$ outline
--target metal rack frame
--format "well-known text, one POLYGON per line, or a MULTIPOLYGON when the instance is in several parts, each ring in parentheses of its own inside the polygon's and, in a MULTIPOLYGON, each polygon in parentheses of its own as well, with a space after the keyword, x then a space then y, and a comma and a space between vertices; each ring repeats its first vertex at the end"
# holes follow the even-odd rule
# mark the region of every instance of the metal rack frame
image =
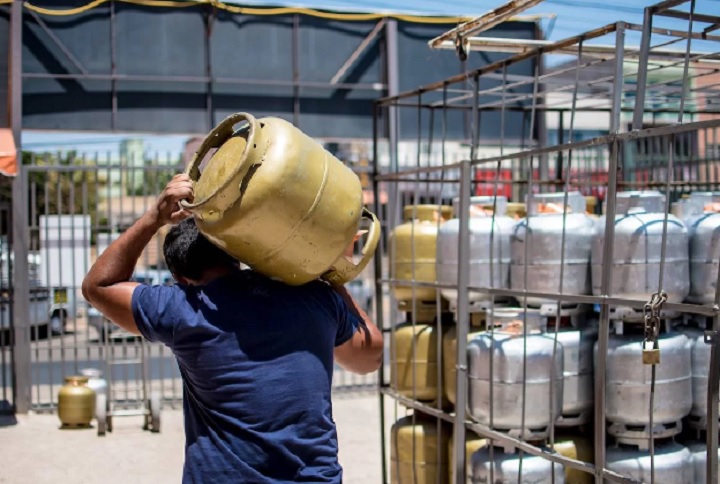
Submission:
MULTIPOLYGON (((495 170, 494 187, 504 183, 499 176, 503 164, 519 168, 514 173, 527 175, 525 179, 508 182, 521 187, 514 195, 518 197, 538 189, 564 192, 566 204, 568 189, 587 185, 588 181, 573 177, 574 162, 583 151, 602 149, 606 154, 606 164, 596 167, 607 172, 605 240, 614 239, 617 192, 625 188, 661 187, 666 196, 666 212, 683 191, 719 188, 720 178, 715 171, 720 163, 720 153, 706 153, 705 159, 674 160, 677 140, 689 133, 702 133, 707 139, 720 139, 720 112, 709 108, 708 99, 720 98, 718 84, 690 87, 691 81, 720 71, 720 37, 708 33, 720 27, 720 17, 695 12, 695 0, 691 0, 689 13, 671 9, 687 1, 672 0, 647 8, 644 26, 619 22, 549 45, 542 46, 449 79, 379 100, 375 109, 374 187, 377 214, 383 213, 379 204, 381 190, 388 192, 387 227, 396 227, 399 214, 399 184, 414 186, 414 196, 436 194, 432 203, 443 204, 445 186, 459 185, 458 217, 460 224, 458 260, 469 259, 469 208, 476 170, 483 168, 495 170), (570 134, 575 127, 577 116, 582 113, 608 113, 607 135, 543 147, 543 135, 536 129, 547 113, 570 114, 570 134), (468 113, 471 132, 470 156, 459 162, 447 163, 445 155, 445 129, 449 113, 459 110, 468 113), (418 116, 417 167, 400 169, 397 158, 397 122, 400 109, 415 109, 418 116), (650 155, 649 160, 659 180, 635 181, 624 168, 625 150, 642 141, 662 146, 667 159, 660 163, 650 155), (479 157, 481 114, 500 111, 500 143, 498 156, 479 157), (517 111, 529 114, 530 138, 509 143, 504 138, 506 114, 517 111), (653 15, 680 16, 688 20, 688 31, 653 28, 653 15), (543 58, 552 53, 566 54, 576 52, 574 60, 554 69, 543 69, 543 58), (668 56, 669 60, 657 61, 654 53, 670 44, 686 42, 685 55, 668 56), (515 65, 526 60, 536 60, 535 76, 527 77, 513 75, 508 71, 515 65), (390 147, 390 167, 383 167, 378 159, 378 145, 387 134, 390 147), (666 126, 643 127, 643 119, 662 116, 677 116, 677 122, 666 126), (640 49, 626 46, 625 31, 644 32, 640 49), (691 41, 700 39, 717 47, 714 52, 692 53, 691 41), (426 155, 421 144, 441 144, 441 160, 433 165, 429 147, 426 155), (600 52, 584 47, 609 39, 615 50, 600 52), (671 73, 662 81, 648 82, 648 74, 671 73), (427 136, 423 135, 422 115, 431 112, 427 136), (710 167, 714 174, 702 180, 697 175, 710 167), (664 37, 656 46, 650 44, 651 35, 664 37), (568 98, 553 101, 547 98, 565 92, 568 98), (595 78, 599 65, 610 74, 595 78), (682 68, 682 77, 676 79, 671 68, 682 68), (639 67, 627 73, 624 67, 632 63, 639 67), (704 23, 701 32, 696 31, 700 18, 704 23), (557 160, 554 170, 549 161, 553 156, 557 160), (628 119, 622 117, 632 113, 632 128, 628 119), (441 125, 439 129, 434 124, 438 117, 441 125), (522 87, 531 92, 517 93, 522 87)), ((457 389, 455 413, 447 413, 438 403, 428 404, 397 394, 386 381, 387 368, 382 369, 380 394, 383 462, 383 477, 387 478, 384 410, 386 397, 414 410, 454 424, 454 482, 465 482, 465 433, 468 428, 483 437, 520 449, 521 461, 523 453, 535 455, 594 475, 596 482, 636 482, 606 469, 605 369, 608 346, 611 306, 621 305, 641 309, 648 301, 631 299, 611 293, 612 263, 605 263, 602 272, 602 296, 562 294, 562 274, 558 293, 534 293, 522 290, 470 286, 468 265, 459 264, 457 315, 457 389), (595 465, 558 455, 469 420, 466 414, 467 389, 466 344, 469 325, 468 292, 484 293, 492 297, 511 296, 521 301, 531 296, 600 306, 598 348, 599 361, 595 372, 595 429, 595 465)), ((720 290, 716 291, 715 304, 666 303, 665 309, 713 318, 713 330, 706 333, 706 342, 713 344, 708 393, 707 482, 718 482, 718 407, 720 363, 716 336, 720 330, 720 290)), ((384 290, 398 284, 416 287, 449 288, 443 284, 385 278, 379 256, 376 260, 377 321, 387 335, 393 327, 385 324, 384 290)), ((665 266, 667 214, 663 223, 661 267, 665 266)), ((613 244, 604 244, 603 261, 613 261, 613 244)), ((441 335, 441 314, 438 308, 437 329, 441 335)), ((390 292, 391 319, 396 305, 390 292)), ((438 371, 438 385, 442 393, 442 371, 438 371)), ((654 469, 654 449, 651 438, 650 453, 654 469)), ((663 289, 662 268, 657 292, 663 289)), ((551 424, 550 445, 555 434, 551 424)), ((416 324, 414 313, 409 322, 416 324)))

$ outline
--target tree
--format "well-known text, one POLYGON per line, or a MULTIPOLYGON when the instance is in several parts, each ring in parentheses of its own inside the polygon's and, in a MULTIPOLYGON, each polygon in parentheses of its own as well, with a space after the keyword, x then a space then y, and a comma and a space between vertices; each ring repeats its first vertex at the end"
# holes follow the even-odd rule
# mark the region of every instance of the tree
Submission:
MULTIPOLYGON (((45 153, 22 152, 22 164, 27 167, 37 166, 36 171, 29 167, 27 199, 28 203, 28 226, 37 228, 40 215, 77 215, 86 214, 90 215, 92 227, 97 224, 99 194, 104 183, 99 181, 97 170, 92 162, 77 155, 74 151, 59 154, 45 153), (57 166, 56 170, 39 169, 47 166, 57 166)), ((0 176, 0 203, 9 202, 12 198, 12 179, 0 176)), ((38 234, 31 230, 31 247, 38 248, 38 234)))

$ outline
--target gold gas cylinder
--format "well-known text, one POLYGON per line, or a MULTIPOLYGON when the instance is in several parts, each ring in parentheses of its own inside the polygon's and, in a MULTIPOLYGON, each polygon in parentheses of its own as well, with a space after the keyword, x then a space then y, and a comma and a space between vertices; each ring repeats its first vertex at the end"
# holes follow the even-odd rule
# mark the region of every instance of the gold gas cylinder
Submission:
MULTIPOLYGON (((436 282, 436 253, 438 229, 440 224, 452 217, 452 207, 443 205, 411 205, 404 207, 403 214, 404 223, 396 227, 391 234, 389 244, 391 260, 391 278, 398 280, 413 280, 423 282, 436 282)), ((425 287, 414 287, 414 292, 412 286, 396 285, 394 289, 395 298, 400 301, 412 301, 414 296, 415 301, 436 301, 436 289, 425 287)))
MULTIPOLYGON (((557 453, 566 457, 582 461, 588 463, 594 463, 594 451, 591 439, 591 436, 582 435, 577 433, 563 432, 558 432, 555 437, 555 443, 554 448, 557 453)), ((566 467, 565 470, 565 480, 566 484, 591 484, 595 481, 593 475, 582 471, 566 467)))
POLYGON ((526 207, 525 203, 520 203, 515 202, 507 204, 507 215, 511 218, 518 220, 526 217, 527 213, 526 211, 526 207))
POLYGON ((587 214, 596 218, 599 218, 595 213, 596 208, 597 204, 597 198, 594 196, 585 196, 586 204, 586 212, 587 214))
MULTIPOLYGON (((456 401, 457 373, 456 367, 457 363, 457 329, 456 325, 452 325, 443 336, 443 378, 444 394, 448 401, 454 405, 456 401)), ((467 339, 468 342, 481 333, 481 329, 471 327, 467 339)))
POLYGON ((380 224, 376 217, 362 206, 362 190, 359 179, 352 171, 315 141, 288 122, 278 118, 256 118, 246 113, 237 113, 225 119, 209 133, 188 166, 186 172, 195 183, 193 203, 182 201, 181 206, 194 214, 199 230, 216 245, 260 273, 292 285, 300 285, 321 277, 334 284, 343 284, 358 275, 371 259, 380 236, 380 224), (363 216, 372 221, 360 262, 356 264, 343 256, 356 234, 363 216), (216 150, 201 173, 200 166, 212 148, 216 150))
POLYGON ((87 376, 69 376, 65 378, 65 384, 60 388, 58 396, 58 417, 64 426, 88 426, 92 420, 95 413, 95 392, 87 386, 89 379, 87 376))
POLYGON ((436 419, 416 413, 416 415, 402 418, 393 425, 391 431, 391 484, 440 484, 447 483, 448 469, 448 444, 452 434, 452 427, 445 422, 440 422, 440 430, 438 434, 438 423, 436 419))
POLYGON ((397 326, 393 334, 394 341, 391 345, 391 385, 394 390, 408 398, 429 402, 438 401, 438 374, 439 364, 437 351, 438 341, 437 328, 435 324, 416 324, 404 323, 397 326))
MULTIPOLYGON (((466 470, 466 482, 472 482, 472 455, 479 450, 488 444, 488 440, 480 437, 474 432, 470 430, 466 430, 465 440, 466 446, 465 454, 466 470)), ((450 464, 448 467, 449 482, 454 482, 452 478, 454 458, 453 452, 454 450, 454 441, 452 436, 450 437, 448 448, 448 457, 450 464)))

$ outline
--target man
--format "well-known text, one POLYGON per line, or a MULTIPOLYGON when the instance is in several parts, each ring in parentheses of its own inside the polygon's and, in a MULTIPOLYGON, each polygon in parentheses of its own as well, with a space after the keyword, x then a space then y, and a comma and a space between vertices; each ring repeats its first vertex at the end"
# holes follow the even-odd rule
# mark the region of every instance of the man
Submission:
POLYGON ((192 183, 186 175, 178 175, 168 184, 154 206, 102 253, 83 281, 83 293, 88 302, 125 330, 168 345, 176 356, 183 379, 186 447, 183 483, 342 482, 342 470, 337 459, 337 440, 330 395, 334 361, 352 372, 365 373, 375 371, 381 363, 382 334, 342 287, 334 289, 320 280, 294 288, 239 268, 236 261, 206 240, 178 204, 181 199, 193 200, 192 183), (164 246, 165 259, 178 284, 174 286, 150 286, 129 282, 139 256, 156 231, 168 222, 177 224, 168 233, 164 246))

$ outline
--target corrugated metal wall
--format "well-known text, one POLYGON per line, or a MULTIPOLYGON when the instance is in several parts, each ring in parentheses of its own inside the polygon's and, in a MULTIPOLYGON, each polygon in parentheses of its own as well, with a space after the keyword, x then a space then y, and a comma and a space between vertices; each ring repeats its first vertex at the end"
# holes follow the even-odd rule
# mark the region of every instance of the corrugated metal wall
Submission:
MULTIPOLYGON (((372 100, 385 94, 384 35, 378 35, 339 80, 340 88, 329 83, 347 59, 375 27, 377 22, 340 22, 305 16, 244 16, 200 6, 177 8, 157 8, 110 2, 73 16, 41 16, 24 9, 23 95, 23 125, 24 129, 88 130, 178 133, 204 133, 230 113, 244 110, 260 116, 275 115, 294 121, 311 136, 326 138, 370 138, 372 134, 372 100)), ((429 50, 426 41, 446 30, 449 25, 429 25, 400 22, 398 39, 400 90, 461 73, 464 67, 453 52, 429 50)), ((512 21, 487 33, 492 36, 534 38, 535 23, 512 21)), ((452 115, 448 133, 451 138, 466 138, 464 118, 452 115)), ((474 67, 499 58, 495 55, 474 53, 466 67, 474 67)), ((415 136, 416 123, 401 122, 401 136, 415 136)), ((507 118, 508 129, 522 129, 518 119, 507 118)), ((531 74, 533 66, 529 61, 518 73, 531 74)), ((52 7, 59 9, 74 3, 54 1, 52 7)), ((497 123, 488 117, 487 130, 497 130, 497 123)), ((0 17, 0 29, 6 28, 7 18, 0 17)))

